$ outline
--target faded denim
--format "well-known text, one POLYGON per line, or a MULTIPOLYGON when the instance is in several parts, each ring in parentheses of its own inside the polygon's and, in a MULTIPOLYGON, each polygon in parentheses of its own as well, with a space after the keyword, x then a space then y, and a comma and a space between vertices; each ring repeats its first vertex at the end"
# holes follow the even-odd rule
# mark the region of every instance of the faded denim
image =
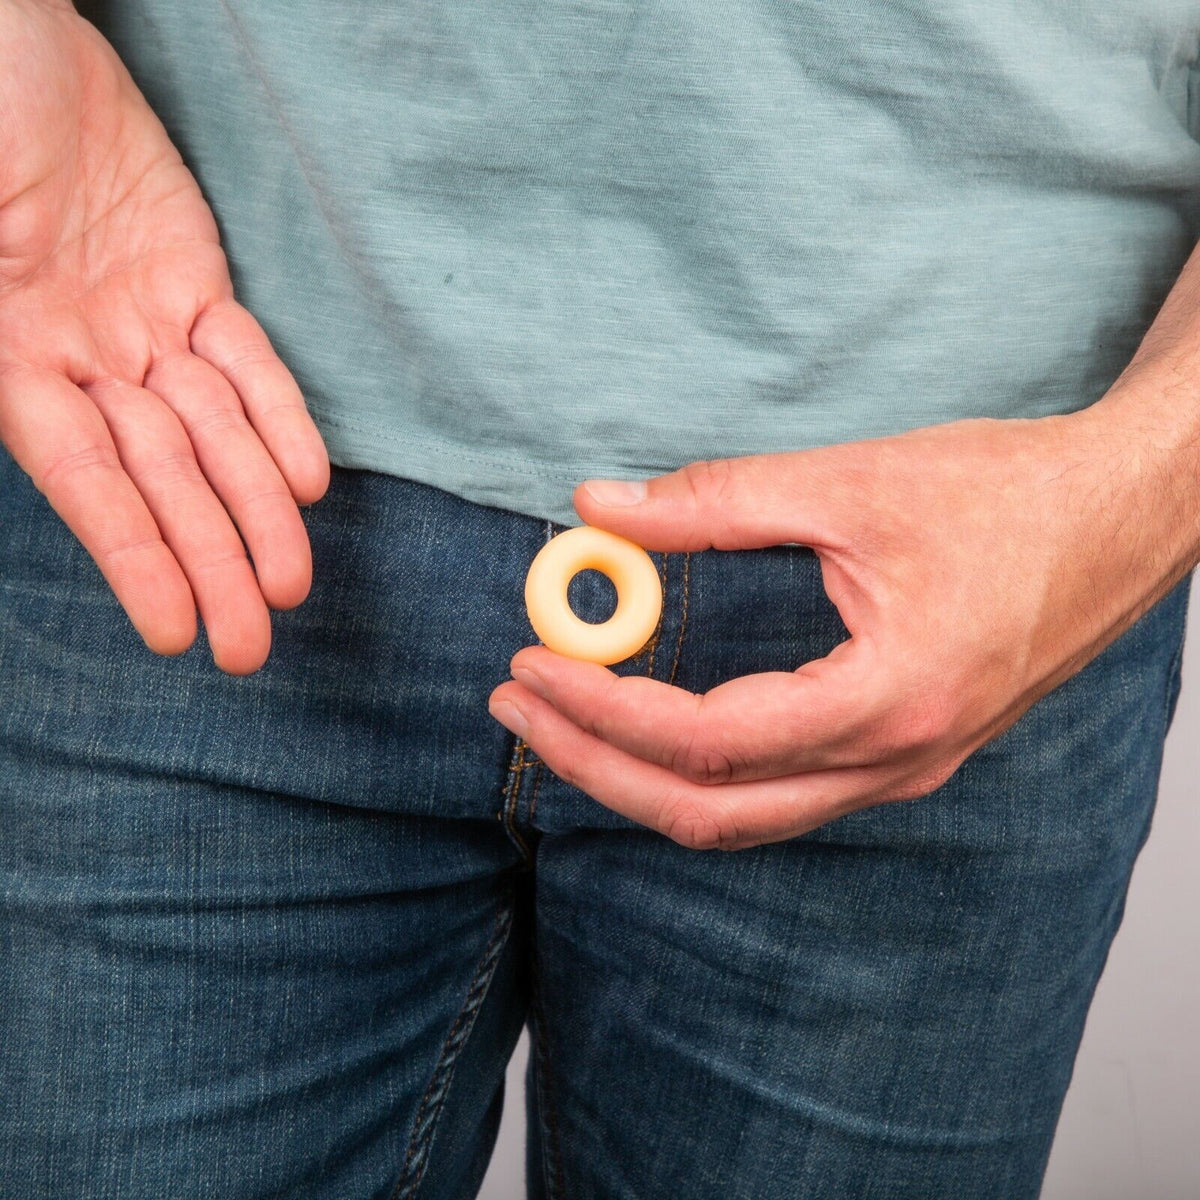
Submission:
MULTIPOLYGON (((1035 1197, 1085 1018, 1153 812, 1163 741, 1178 693, 1188 580, 926 799, 858 812, 797 840, 731 853, 689 851, 618 816, 560 782, 486 713, 486 697, 530 635, 520 587, 530 559, 555 527, 392 476, 335 467, 329 495, 304 513, 316 556, 313 594, 298 610, 273 614, 275 645, 263 670, 243 679, 218 673, 203 639, 175 660, 147 652, 89 558, 8 456, 0 455, 0 1193, 8 1200, 387 1200, 471 1197, 483 1176, 500 1116, 505 1065, 526 1020, 535 1035, 527 1086, 529 1193, 540 1200, 1035 1197)), ((810 550, 657 555, 667 590, 663 624, 649 649, 620 668, 702 690, 738 673, 790 667, 826 653, 846 635, 810 550)), ((584 615, 600 615, 604 590, 582 578, 576 590, 584 615)))

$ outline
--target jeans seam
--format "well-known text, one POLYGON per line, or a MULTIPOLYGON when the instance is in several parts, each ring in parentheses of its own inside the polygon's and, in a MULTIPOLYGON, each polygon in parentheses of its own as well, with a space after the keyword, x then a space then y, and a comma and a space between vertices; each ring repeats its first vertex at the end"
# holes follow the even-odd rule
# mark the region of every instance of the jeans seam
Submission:
MULTIPOLYGON (((524 821, 531 825, 539 786, 543 772, 541 758, 533 754, 528 744, 522 739, 516 737, 508 769, 508 777, 502 790, 503 806, 499 815, 510 839, 520 852, 526 869, 532 866, 533 856, 528 843, 518 827, 519 816, 518 812, 523 774, 529 767, 537 766, 528 814, 524 821)), ((544 546, 556 535, 555 524, 547 519, 544 523, 544 546)))
POLYGON ((538 795, 544 771, 544 762, 538 758, 536 765, 537 768, 535 773, 527 819, 528 823, 532 825, 535 818, 538 795))
MULTIPOLYGON (((648 652, 647 676, 653 679, 655 655, 662 627, 664 606, 660 611, 657 623, 649 641, 648 652)), ((668 585, 668 554, 664 553, 659 568, 660 583, 664 597, 667 593, 668 585)))
POLYGON ((478 1012, 484 1000, 512 922, 512 898, 506 895, 498 905, 491 934, 469 985, 462 1005, 443 1043, 436 1063, 418 1107, 400 1176, 388 1200, 407 1200, 415 1195, 422 1181, 438 1122, 453 1076, 458 1055, 471 1034, 478 1012))
POLYGON ((517 828, 516 821, 516 812, 522 774, 527 768, 536 764, 540 766, 540 759, 532 758, 526 761, 525 752, 530 747, 521 739, 516 739, 512 759, 508 769, 509 775, 505 792, 503 819, 507 833, 520 852, 526 865, 532 863, 532 854, 526 841, 517 828))
POLYGON ((565 1192, 557 1111, 554 1103, 550 1067, 550 1056, 548 1026, 542 1001, 542 975, 536 946, 533 953, 533 982, 532 1013, 534 1020, 534 1052, 536 1059, 536 1077, 539 1103, 538 1110, 543 1129, 543 1178, 548 1200, 563 1200, 565 1192))
POLYGON ((668 680, 668 685, 673 685, 675 680, 680 661, 682 648, 688 620, 690 581, 690 564, 691 552, 685 552, 684 558, 682 582, 682 602, 680 624, 674 656, 668 680))

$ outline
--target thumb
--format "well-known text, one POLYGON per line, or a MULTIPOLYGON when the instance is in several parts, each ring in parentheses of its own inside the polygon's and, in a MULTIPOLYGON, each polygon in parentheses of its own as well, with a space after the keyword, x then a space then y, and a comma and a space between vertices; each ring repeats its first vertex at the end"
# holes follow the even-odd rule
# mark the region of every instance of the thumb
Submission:
POLYGON ((726 550, 758 548, 791 542, 809 545, 819 544, 821 485, 815 451, 795 452, 698 461, 673 472, 643 481, 587 480, 574 489, 574 507, 586 523, 617 533, 652 551, 696 551, 711 548, 726 550))

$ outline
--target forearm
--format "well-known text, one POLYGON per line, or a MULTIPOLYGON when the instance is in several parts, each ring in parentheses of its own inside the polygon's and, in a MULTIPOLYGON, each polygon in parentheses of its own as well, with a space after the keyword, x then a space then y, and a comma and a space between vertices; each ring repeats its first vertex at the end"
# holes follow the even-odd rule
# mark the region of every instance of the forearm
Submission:
POLYGON ((1131 540, 1143 542, 1152 602, 1200 562, 1200 246, 1193 252, 1130 363, 1103 398, 1079 415, 1093 423, 1110 458, 1116 488, 1136 495, 1129 534, 1131 540))

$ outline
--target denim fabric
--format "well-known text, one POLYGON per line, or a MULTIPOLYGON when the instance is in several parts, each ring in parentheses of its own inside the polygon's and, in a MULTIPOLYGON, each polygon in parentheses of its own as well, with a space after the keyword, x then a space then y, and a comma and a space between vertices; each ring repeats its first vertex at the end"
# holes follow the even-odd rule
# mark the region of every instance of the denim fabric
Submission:
MULTIPOLYGON (((553 526, 385 474, 335 468, 330 495, 304 513, 316 554, 313 594, 298 610, 274 614, 275 648, 260 673, 237 679, 217 672, 203 640, 175 660, 145 650, 86 554, 7 455, 0 458, 0 1193, 8 1200, 267 1200, 437 1200, 474 1195, 495 1139, 506 1063, 526 1019, 535 1034, 528 1081, 530 1195, 543 1199, 1035 1197, 1086 1013, 1153 810, 1163 739, 1178 691, 1187 581, 927 799, 858 812, 797 840, 731 853, 689 851, 616 815, 559 781, 486 713, 485 697, 531 634, 522 607, 523 572, 553 526)), ((825 653, 846 635, 810 550, 657 555, 667 592, 663 624, 649 648, 621 668, 702 690, 740 672, 789 667, 825 653)), ((575 588, 584 615, 601 615, 605 589, 586 577, 575 588)))

